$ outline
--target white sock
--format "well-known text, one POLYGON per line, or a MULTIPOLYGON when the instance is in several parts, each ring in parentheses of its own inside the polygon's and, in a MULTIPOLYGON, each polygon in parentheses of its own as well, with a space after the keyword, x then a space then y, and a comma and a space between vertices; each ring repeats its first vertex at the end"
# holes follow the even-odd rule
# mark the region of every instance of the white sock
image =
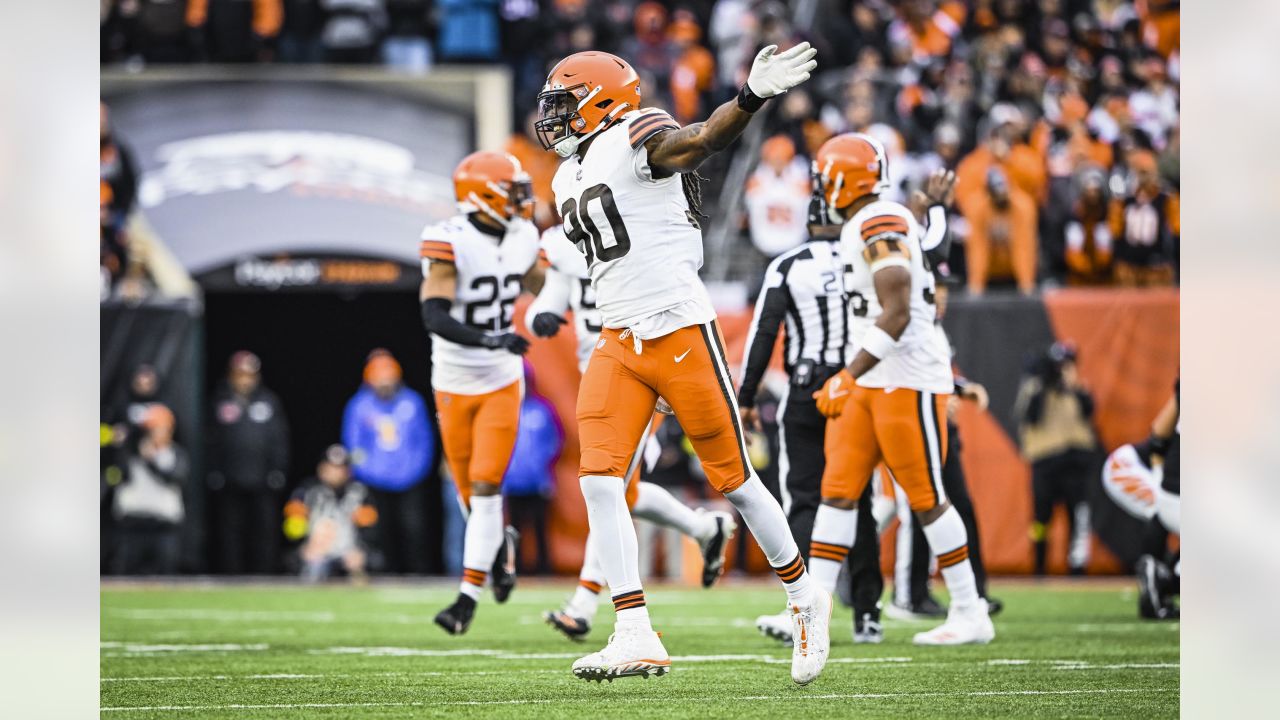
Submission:
POLYGON ((857 509, 845 510, 822 504, 818 508, 814 522, 810 552, 809 571, 818 587, 830 593, 834 593, 840 568, 844 563, 853 544, 856 533, 857 509))
POLYGON ((609 585, 619 623, 633 622, 649 628, 649 620, 643 594, 638 565, 638 547, 635 530, 625 499, 623 478, 606 476, 584 476, 579 481, 587 505, 590 533, 595 539, 598 562, 609 585))
POLYGON ((699 513, 679 501, 666 489, 652 483, 640 482, 636 502, 631 512, 635 517, 649 521, 661 526, 672 528, 700 542, 707 539, 715 530, 715 520, 705 513, 699 513))
POLYGON ((485 581, 503 541, 503 501, 501 495, 487 496, 472 496, 470 512, 465 530, 463 554, 463 578, 460 584, 460 592, 478 601, 485 581))
POLYGON ((592 534, 589 532, 585 546, 583 563, 579 577, 579 583, 569 603, 569 608, 575 616, 589 621, 594 619, 598 608, 599 594, 607 582, 599 563, 598 554, 592 534))
POLYGON ((785 517, 779 504, 767 490, 754 472, 743 485, 725 495, 736 507, 775 571, 783 582, 790 603, 805 607, 813 603, 813 587, 785 517))
POLYGON ((978 599, 976 583, 971 564, 968 559, 967 536, 963 521, 954 507, 949 507, 940 517, 930 524, 924 526, 923 530, 931 549, 938 560, 953 606, 966 607, 976 603, 978 599))

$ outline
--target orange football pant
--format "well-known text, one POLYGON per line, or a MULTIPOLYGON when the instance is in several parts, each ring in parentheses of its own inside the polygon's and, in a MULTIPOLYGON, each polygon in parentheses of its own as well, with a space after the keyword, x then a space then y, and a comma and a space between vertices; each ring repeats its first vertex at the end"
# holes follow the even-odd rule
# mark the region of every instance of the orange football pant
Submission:
POLYGON ((724 494, 738 488, 747 480, 751 472, 724 347, 715 321, 680 329, 659 338, 641 341, 641 351, 637 353, 630 333, 620 329, 605 329, 581 381, 577 409, 581 443, 580 476, 625 476, 659 395, 667 400, 698 456, 711 485, 724 494))
POLYGON ((519 380, 496 391, 478 395, 467 395, 436 391, 435 398, 444 453, 462 502, 468 507, 473 483, 500 484, 509 464, 515 446, 522 396, 522 381, 519 380))
POLYGON ((904 388, 884 389, 855 386, 839 417, 828 421, 825 436, 826 464, 821 484, 821 492, 824 499, 858 500, 877 465, 883 460, 897 484, 902 488, 913 511, 928 511, 946 500, 940 477, 947 449, 946 404, 950 394, 936 394, 904 388))

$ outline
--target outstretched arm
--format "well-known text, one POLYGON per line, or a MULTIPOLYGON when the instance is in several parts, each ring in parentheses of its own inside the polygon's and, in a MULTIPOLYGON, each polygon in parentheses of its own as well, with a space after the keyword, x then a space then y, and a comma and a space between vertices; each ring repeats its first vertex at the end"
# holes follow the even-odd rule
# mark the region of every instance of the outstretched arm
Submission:
POLYGON ((778 95, 807 80, 816 65, 816 52, 806 41, 775 55, 777 45, 767 46, 756 56, 747 81, 736 99, 719 106, 706 121, 658 134, 645 143, 649 165, 656 178, 695 171, 709 156, 726 148, 739 136, 752 117, 768 98, 778 95))

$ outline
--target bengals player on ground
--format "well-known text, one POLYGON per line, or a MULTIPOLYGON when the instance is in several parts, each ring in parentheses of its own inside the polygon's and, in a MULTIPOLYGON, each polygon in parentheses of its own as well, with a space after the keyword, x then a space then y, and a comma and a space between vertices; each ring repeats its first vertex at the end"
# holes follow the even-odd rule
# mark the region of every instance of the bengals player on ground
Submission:
MULTIPOLYGON (((599 340, 602 328, 600 312, 597 308, 585 257, 567 239, 562 228, 554 226, 543 233, 540 245, 547 264, 543 288, 526 310, 525 323, 538 337, 553 337, 567 321, 564 316, 570 309, 573 313, 580 373, 584 372, 599 340)), ((703 557, 702 585, 709 588, 723 572, 725 550, 737 527, 730 513, 692 510, 659 485, 641 481, 640 472, 647 442, 661 423, 663 414, 656 414, 642 435, 628 465, 625 499, 632 515, 678 531, 698 541, 703 557)), ((543 613, 547 622, 571 639, 579 639, 588 634, 598 609, 599 595, 606 581, 598 559, 597 541, 588 534, 578 587, 562 608, 543 613)))
POLYGON ((481 591, 492 567, 494 598, 503 603, 514 586, 515 532, 509 527, 504 533, 500 484, 515 445, 523 388, 523 356, 530 342, 511 331, 515 300, 526 285, 536 290, 541 284, 542 271, 537 265, 539 235, 530 221, 533 203, 529 180, 516 159, 504 153, 478 152, 463 159, 452 175, 460 214, 423 230, 421 244, 424 279, 420 292, 424 325, 433 337, 433 385, 444 452, 464 509, 468 514, 463 553, 463 575, 457 600, 438 614, 434 621, 452 635, 464 633, 471 623, 481 591))
POLYGON ((697 273, 702 263, 702 237, 697 221, 700 192, 695 171, 710 155, 728 147, 766 100, 807 80, 817 54, 805 42, 783 52, 770 45, 758 54, 738 98, 717 108, 707 121, 682 128, 664 111, 640 108, 639 76, 626 61, 604 52, 580 52, 553 67, 538 98, 541 118, 534 124, 543 145, 565 158, 552 181, 565 233, 586 258, 603 327, 580 386, 577 411, 581 442, 580 480, 599 557, 618 616, 615 631, 605 648, 575 661, 572 672, 582 679, 597 679, 667 673, 671 660, 650 624, 639 575, 635 532, 626 506, 624 485, 630 459, 660 397, 666 398, 698 455, 712 485, 734 503, 786 587, 794 628, 792 679, 803 685, 816 678, 827 660, 831 596, 813 587, 781 509, 750 466, 721 336, 709 297, 697 273))
POLYGON ((822 502, 816 515, 811 548, 811 564, 816 583, 830 590, 856 536, 857 502, 876 466, 883 461, 908 500, 939 563, 952 600, 946 623, 914 637, 916 645, 948 645, 989 642, 995 636, 985 600, 979 596, 968 553, 966 527, 944 493, 941 474, 947 446, 944 413, 954 385, 949 348, 935 326, 934 282, 920 245, 921 231, 912 212, 903 205, 879 198, 889 185, 886 155, 879 142, 869 136, 849 133, 832 138, 821 147, 814 161, 814 175, 834 220, 844 222, 840 249, 846 268, 845 289, 851 300, 849 364, 814 394, 819 410, 828 417, 825 445, 827 462, 821 484, 822 502))

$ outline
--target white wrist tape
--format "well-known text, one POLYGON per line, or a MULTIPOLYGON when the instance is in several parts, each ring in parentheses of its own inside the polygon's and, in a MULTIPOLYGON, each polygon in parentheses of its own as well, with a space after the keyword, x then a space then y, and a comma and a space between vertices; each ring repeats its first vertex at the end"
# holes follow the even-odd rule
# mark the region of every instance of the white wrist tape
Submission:
POLYGON ((881 360, 885 358, 895 350, 897 343, 891 336, 878 326, 872 326, 863 338, 861 349, 881 360))

